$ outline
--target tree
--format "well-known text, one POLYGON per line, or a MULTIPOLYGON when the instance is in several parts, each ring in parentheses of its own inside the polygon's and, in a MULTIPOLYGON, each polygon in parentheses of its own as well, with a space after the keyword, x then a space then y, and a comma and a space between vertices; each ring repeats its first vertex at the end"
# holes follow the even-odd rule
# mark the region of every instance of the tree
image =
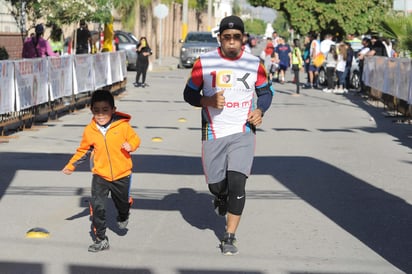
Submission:
POLYGON ((283 12, 277 12, 277 16, 275 22, 274 20, 273 25, 274 31, 275 29, 278 34, 278 35, 283 37, 288 38, 290 34, 289 31, 289 24, 285 15, 283 12))
POLYGON ((396 40, 397 49, 404 55, 411 54, 412 52, 412 35, 411 37, 412 29, 412 16, 387 15, 381 22, 380 29, 384 36, 388 38, 396 40))
POLYGON ((294 29, 296 33, 305 34, 309 32, 330 33, 342 39, 345 34, 364 34, 378 29, 382 17, 385 15, 392 5, 392 0, 365 0, 361 1, 357 0, 271 0, 267 1, 263 0, 249 0, 249 3, 255 6, 265 6, 275 9, 284 13, 290 26, 294 29))
POLYGON ((255 19, 251 20, 252 19, 248 19, 244 21, 245 26, 245 30, 249 33, 259 35, 257 34, 261 34, 265 33, 266 24, 263 20, 259 19, 255 19))
POLYGON ((53 25, 60 26, 77 22, 81 19, 85 19, 93 22, 106 23, 111 20, 111 12, 113 7, 112 0, 79 0, 75 1, 57 0, 28 0, 24 1, 20 0, 5 0, 11 4, 10 13, 12 14, 21 30, 22 36, 26 35, 25 26, 28 21, 29 29, 34 27, 39 19, 45 17, 48 25, 53 25))
POLYGON ((79 0, 75 1, 57 0, 42 0, 40 8, 41 13, 46 15, 47 23, 52 24, 59 26, 67 24, 71 24, 78 21, 82 19, 93 22, 102 23, 108 23, 111 21, 112 15, 113 4, 111 0, 79 0))
POLYGON ((25 1, 17 0, 5 0, 10 4, 9 7, 10 14, 11 14, 16 22, 17 26, 19 27, 22 39, 24 42, 24 39, 27 34, 26 26, 26 22, 29 22, 29 29, 34 28, 37 20, 41 17, 40 6, 38 2, 29 0, 25 1))

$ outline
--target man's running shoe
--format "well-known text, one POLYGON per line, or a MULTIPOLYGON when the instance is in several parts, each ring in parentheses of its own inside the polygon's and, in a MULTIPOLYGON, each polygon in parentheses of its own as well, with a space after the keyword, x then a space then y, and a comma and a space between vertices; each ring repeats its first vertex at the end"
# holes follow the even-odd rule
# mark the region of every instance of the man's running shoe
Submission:
POLYGON ((126 229, 128 224, 128 219, 127 219, 123 221, 119 221, 118 219, 117 224, 118 225, 119 229, 126 229))
POLYGON ((227 213, 227 198, 226 196, 223 196, 219 197, 215 197, 214 201, 213 202, 216 214, 221 216, 225 216, 227 213))
POLYGON ((225 235, 220 245, 221 251, 223 255, 234 255, 238 254, 238 250, 236 246, 234 245, 236 241, 235 234, 231 233, 225 233, 225 235))
POLYGON ((97 252, 102 251, 108 249, 109 249, 109 242, 107 237, 106 237, 102 240, 97 239, 94 244, 90 245, 88 249, 89 252, 97 252))

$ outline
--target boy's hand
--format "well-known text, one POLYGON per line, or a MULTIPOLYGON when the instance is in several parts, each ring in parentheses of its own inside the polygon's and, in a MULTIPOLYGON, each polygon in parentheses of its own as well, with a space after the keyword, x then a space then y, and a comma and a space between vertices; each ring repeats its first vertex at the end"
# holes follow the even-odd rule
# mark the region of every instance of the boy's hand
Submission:
POLYGON ((131 146, 128 142, 126 142, 122 144, 122 149, 126 150, 127 152, 131 152, 132 149, 131 146))
POLYGON ((74 172, 73 171, 66 168, 62 169, 62 172, 67 175, 70 175, 74 172))

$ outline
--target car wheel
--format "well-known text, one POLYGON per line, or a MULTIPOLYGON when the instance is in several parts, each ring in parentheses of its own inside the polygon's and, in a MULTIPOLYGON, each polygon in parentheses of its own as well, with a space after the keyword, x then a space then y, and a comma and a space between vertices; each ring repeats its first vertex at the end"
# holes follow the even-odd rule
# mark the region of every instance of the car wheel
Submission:
POLYGON ((350 81, 351 87, 356 90, 359 90, 360 88, 360 75, 359 71, 353 71, 352 74, 350 81))
POLYGON ((325 71, 323 67, 321 67, 318 74, 318 81, 320 85, 325 86, 326 84, 326 75, 325 71))

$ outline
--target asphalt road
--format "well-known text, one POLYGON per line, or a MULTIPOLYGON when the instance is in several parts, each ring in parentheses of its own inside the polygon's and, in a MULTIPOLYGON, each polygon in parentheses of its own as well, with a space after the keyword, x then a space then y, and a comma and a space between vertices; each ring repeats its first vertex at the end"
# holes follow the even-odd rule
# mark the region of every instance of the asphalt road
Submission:
POLYGON ((301 96, 293 96, 294 84, 275 84, 276 93, 271 108, 265 115, 263 125, 258 129, 256 155, 252 175, 248 180, 246 206, 237 235, 240 254, 232 257, 222 256, 217 248, 224 229, 224 219, 215 215, 201 169, 200 111, 183 102, 182 91, 190 70, 176 70, 172 60, 162 60, 162 67, 156 67, 148 75, 149 88, 133 88, 134 72, 129 72, 127 90, 115 99, 118 110, 133 115, 131 123, 142 139, 141 148, 133 154, 134 168, 132 194, 135 199, 127 232, 123 233, 116 228, 114 207, 109 200, 108 234, 111 250, 90 254, 86 249, 91 242, 87 203, 90 192, 91 175, 86 164, 69 177, 59 172, 78 146, 84 126, 91 120, 90 110, 83 109, 10 136, 5 143, 0 143, 0 224, 0 273, 61 274, 95 273, 202 274, 227 274, 374 273, 412 273, 412 212, 411 163, 412 132, 410 124, 400 122, 379 104, 352 92, 344 95, 326 94, 316 90, 302 90, 301 96), (49 238, 25 238, 26 232, 33 227, 45 228, 51 233, 49 238))

